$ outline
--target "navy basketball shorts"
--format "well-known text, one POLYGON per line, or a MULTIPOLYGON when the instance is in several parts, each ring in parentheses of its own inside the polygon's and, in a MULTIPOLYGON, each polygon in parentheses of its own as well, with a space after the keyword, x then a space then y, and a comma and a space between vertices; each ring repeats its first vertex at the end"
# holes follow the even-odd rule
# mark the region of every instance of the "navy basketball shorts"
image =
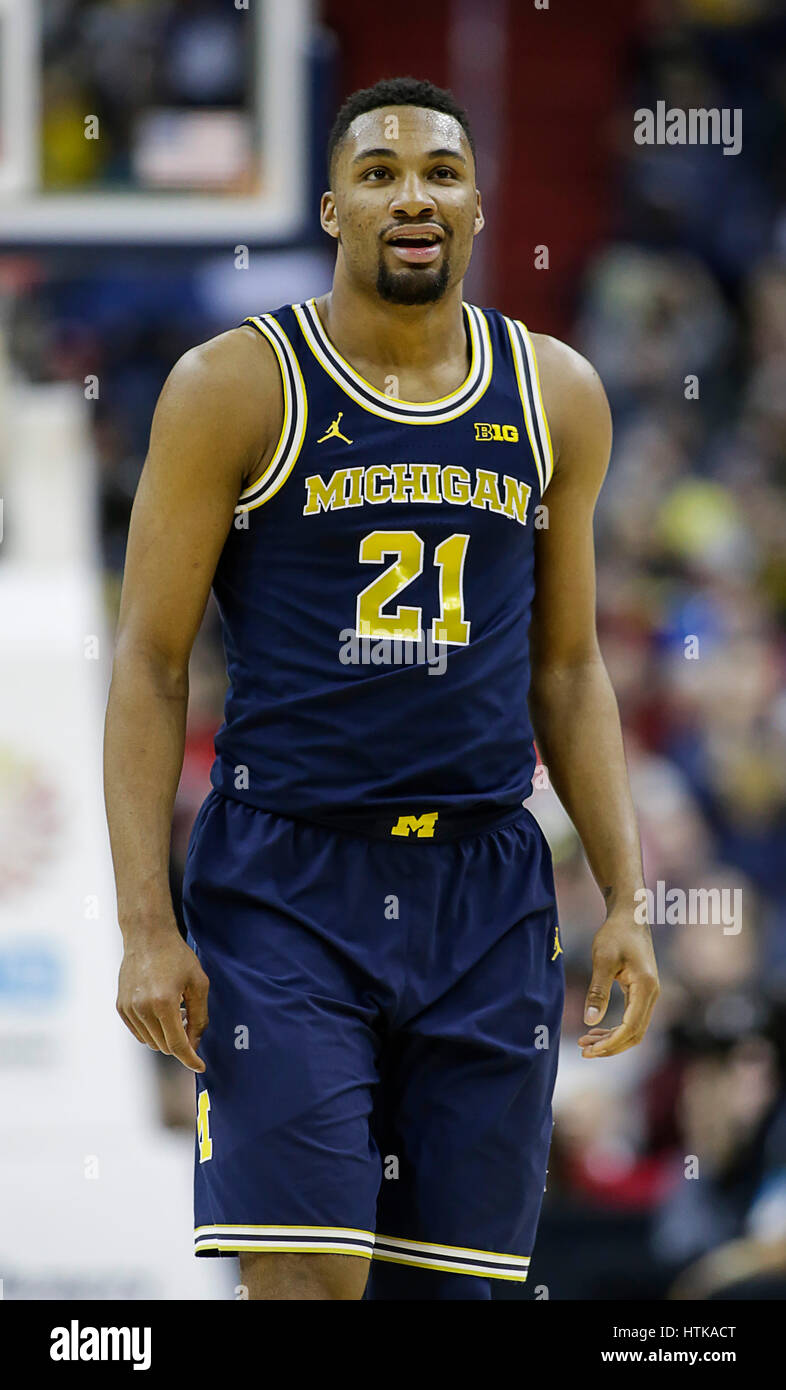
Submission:
POLYGON ((184 912, 190 943, 209 978, 209 1023, 199 1048, 207 1070, 196 1078, 195 1245, 197 1255, 229 1255, 241 1252, 321 1252, 354 1256, 371 1262, 366 1298, 489 1299, 493 1280, 526 1280, 546 1179, 564 983, 550 854, 544 836, 530 812, 518 807, 499 828, 437 840, 417 834, 374 838, 270 813, 211 790, 194 823, 185 869, 184 912))

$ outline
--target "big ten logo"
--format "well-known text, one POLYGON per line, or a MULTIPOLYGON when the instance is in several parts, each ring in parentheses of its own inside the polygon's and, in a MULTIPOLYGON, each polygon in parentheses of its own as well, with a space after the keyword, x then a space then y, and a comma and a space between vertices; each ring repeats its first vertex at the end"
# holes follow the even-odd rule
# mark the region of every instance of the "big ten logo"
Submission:
POLYGON ((503 425, 495 423, 474 422, 475 436, 476 441, 488 441, 517 443, 519 438, 518 427, 508 424, 503 425))

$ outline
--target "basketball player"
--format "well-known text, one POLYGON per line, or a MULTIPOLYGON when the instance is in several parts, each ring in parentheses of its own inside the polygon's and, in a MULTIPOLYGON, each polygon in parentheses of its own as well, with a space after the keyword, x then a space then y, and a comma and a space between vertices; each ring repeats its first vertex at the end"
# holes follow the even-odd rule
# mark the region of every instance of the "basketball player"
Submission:
POLYGON ((610 412, 597 374, 575 351, 499 313, 462 302, 462 282, 483 221, 469 120, 447 91, 402 78, 354 94, 338 114, 329 142, 330 190, 322 196, 321 225, 337 246, 332 292, 258 316, 187 353, 170 374, 154 415, 150 448, 133 509, 106 733, 106 795, 124 947, 117 1009, 136 1038, 196 1072, 195 1253, 238 1256, 251 1299, 490 1299, 493 1280, 525 1280, 544 1188, 563 995, 562 955, 549 850, 525 800, 539 752, 580 836, 608 913, 595 938, 581 1055, 605 1059, 641 1041, 659 988, 649 929, 633 916, 643 873, 615 700, 595 639, 592 517, 610 451, 610 412), (170 825, 183 754, 189 656, 212 585, 223 623, 230 686, 208 794, 192 830, 183 886, 187 944, 177 930, 167 879, 170 825), (615 979, 627 1001, 620 1025, 600 1028, 615 979))

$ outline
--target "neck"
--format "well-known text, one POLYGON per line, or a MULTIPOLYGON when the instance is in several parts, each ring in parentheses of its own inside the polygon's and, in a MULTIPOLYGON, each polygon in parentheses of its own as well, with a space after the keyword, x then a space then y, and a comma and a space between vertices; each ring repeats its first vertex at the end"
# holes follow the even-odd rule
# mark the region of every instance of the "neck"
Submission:
POLYGON ((350 281, 338 263, 331 292, 317 300, 317 308, 324 328, 338 349, 348 360, 373 363, 381 370, 403 366, 424 371, 443 363, 453 355, 465 353, 465 332, 462 308, 463 281, 448 289, 440 300, 424 305, 404 305, 382 300, 376 290, 365 290, 350 281))

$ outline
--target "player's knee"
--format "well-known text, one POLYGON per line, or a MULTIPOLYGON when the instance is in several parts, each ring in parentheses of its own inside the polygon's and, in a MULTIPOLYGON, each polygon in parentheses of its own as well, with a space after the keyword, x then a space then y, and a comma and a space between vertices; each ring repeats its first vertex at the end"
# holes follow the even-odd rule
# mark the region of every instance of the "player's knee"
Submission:
POLYGON ((249 1300, 331 1300, 336 1301, 361 1300, 368 1278, 369 1264, 366 1259, 348 1255, 307 1254, 274 1252, 276 1253, 241 1253, 239 1257, 241 1280, 247 1289, 249 1300))

